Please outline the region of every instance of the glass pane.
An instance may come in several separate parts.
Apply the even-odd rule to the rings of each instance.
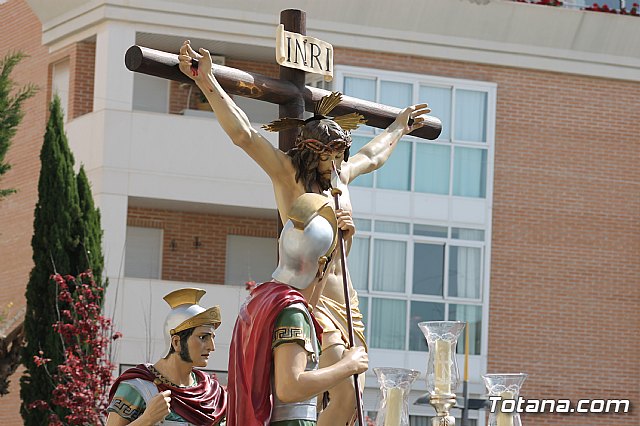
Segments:
[[[365,326],[365,337],[367,337],[368,327],[368,320],[369,302],[369,298],[365,296],[359,296],[359,309],[360,311],[363,316],[363,322]],[[368,342],[368,337],[367,340]]]
[[[371,140],[371,137],[352,135],[352,144],[350,148],[350,155],[352,156],[356,153],[367,143]],[[351,185],[365,187],[373,187],[373,173],[368,173],[359,176],[351,182]]]
[[[456,304],[449,304],[449,320],[463,321],[468,322],[467,326],[469,327],[469,354],[474,355],[480,355],[482,322],[482,307],[480,306]],[[460,354],[464,354],[465,349],[464,347],[465,339],[463,334],[458,340],[457,353]]]
[[[410,190],[411,164],[411,143],[401,140],[388,160],[377,172],[377,182],[376,187],[383,189],[405,190],[406,191]]]
[[[410,415],[409,418],[409,426],[429,426],[430,422],[430,418],[426,416]],[[471,426],[473,425],[468,425]]]
[[[380,103],[391,106],[403,109],[413,104],[412,100],[413,96],[413,84],[385,81],[381,81],[380,86]]]
[[[450,159],[450,146],[421,143],[417,143],[416,153],[415,174],[415,191],[419,192],[449,195]]]
[[[374,102],[376,101],[376,79],[368,79],[352,77],[344,77],[344,94],[350,96]]]
[[[348,269],[354,288],[358,290],[367,291],[368,285],[368,266],[370,238],[354,237],[348,258]]]
[[[376,79],[371,79],[352,77],[344,77],[344,94],[350,96],[373,102],[376,102]],[[358,129],[359,132],[373,133],[375,128],[365,125],[361,125]],[[356,152],[352,150],[351,153]]]
[[[406,302],[402,300],[394,300],[388,299],[372,298],[372,311],[370,335],[370,345],[374,348],[392,349],[405,350],[406,323]]]
[[[484,241],[484,231],[482,230],[462,228],[452,228],[452,238],[456,239],[476,241]]]
[[[169,85],[166,79],[145,74],[138,73],[134,73],[133,92],[133,110],[137,110],[164,113],[168,113],[168,101]]]
[[[486,142],[486,120],[487,98],[487,93],[483,92],[466,90],[456,90],[455,113],[455,130],[454,139],[467,141],[482,142]]]
[[[127,226],[126,231],[124,273],[126,277],[160,279],[161,277],[161,256],[163,240],[163,229],[153,228],[133,227]]]
[[[444,245],[414,243],[414,250],[413,275],[413,294],[421,294],[443,296],[444,260]]]
[[[374,243],[373,272],[373,290],[405,293],[406,262],[406,242],[375,239]]]
[[[356,228],[356,231],[360,231],[365,232],[371,231],[371,220],[369,219],[363,219],[353,218],[354,223]]]
[[[436,226],[419,224],[414,224],[414,229],[413,234],[416,235],[430,236],[432,237],[447,238],[447,231],[448,231],[447,227]]]
[[[480,298],[481,269],[482,253],[481,248],[450,246],[449,255],[449,284],[448,292],[450,297],[460,297],[478,299]]]
[[[427,351],[428,346],[424,335],[417,324],[424,321],[440,321],[444,320],[445,305],[443,303],[427,302],[423,302],[411,301],[410,323],[409,327],[410,333],[409,350],[420,351]]]
[[[398,234],[409,234],[410,228],[410,224],[406,223],[387,221],[375,220],[375,232],[382,232]]]
[[[439,118],[442,123],[442,130],[438,139],[442,139],[446,140],[450,139],[451,111],[451,88],[444,88],[424,86],[420,86],[418,102],[427,103],[432,110],[431,115]]]
[[[225,285],[235,285],[244,287],[247,282],[252,281],[259,283],[270,281],[274,270],[277,266],[278,246],[277,240],[273,238],[233,235],[227,235],[226,244],[226,252]]]
[[[483,149],[468,148],[456,147],[454,153],[454,172],[453,195],[471,197],[485,198],[486,194],[487,152]]]

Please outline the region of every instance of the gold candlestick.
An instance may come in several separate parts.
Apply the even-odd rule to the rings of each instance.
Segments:
[[[429,394],[429,402],[436,411],[436,416],[431,419],[431,426],[455,426],[455,418],[449,414],[450,410],[456,403],[455,391],[459,382],[459,373],[456,358],[456,348],[458,337],[465,326],[465,322],[455,321],[431,321],[418,323],[419,327],[425,336],[429,347],[429,357],[427,367],[426,381]]]

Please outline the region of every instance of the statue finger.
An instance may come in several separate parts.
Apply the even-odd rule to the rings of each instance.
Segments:
[[[187,44],[186,47],[188,55],[193,58],[199,58],[200,56],[191,46],[190,44]]]
[[[200,48],[199,51],[202,56],[211,60],[210,53],[207,49],[203,48]]]

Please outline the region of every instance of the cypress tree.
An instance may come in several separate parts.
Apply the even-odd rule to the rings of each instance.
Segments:
[[[27,307],[25,317],[25,335],[27,343],[23,351],[22,361],[26,368],[25,373],[21,379],[21,414],[26,426],[40,426],[48,423],[47,413],[29,407],[32,402],[39,400],[50,402],[54,385],[50,376],[64,360],[61,336],[56,333],[51,325],[59,319],[56,287],[48,278],[55,272],[62,274],[77,274],[77,266],[72,264],[79,245],[79,232],[81,217],[76,179],[73,167],[74,161],[63,127],[63,115],[59,100],[56,96],[50,106],[50,114],[40,156],[41,168],[38,187],[39,196],[34,215],[34,233],[32,241],[34,267],[31,272],[26,291]],[[42,355],[52,360],[45,367],[36,365],[33,358]],[[58,407],[52,407],[59,417],[63,418],[67,413]]]
[[[101,277],[103,269],[103,259],[101,247],[101,243],[102,231],[100,223],[100,210],[95,208],[90,185],[83,166],[81,166],[77,178],[77,186],[81,216],[79,232],[79,243],[77,253],[78,257],[76,261],[77,269],[78,274],[90,268],[93,272],[94,280],[97,285],[101,286],[102,282]]]
[[[21,53],[10,53],[0,60],[0,177],[10,169],[10,165],[4,162],[5,156],[10,145],[11,140],[15,134],[24,114],[22,107],[23,102],[35,94],[37,88],[33,84],[29,84],[21,88],[13,95],[11,94],[16,84],[10,79],[10,75],[15,66],[26,56]],[[9,194],[16,191],[13,189],[0,189],[0,199]]]

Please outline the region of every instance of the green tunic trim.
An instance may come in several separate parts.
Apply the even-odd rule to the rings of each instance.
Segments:
[[[312,354],[315,352],[311,343],[311,327],[304,312],[300,308],[291,306],[282,310],[275,322],[272,343],[272,350],[281,344],[292,343],[296,343],[303,347],[307,353]]]
[[[107,412],[113,412],[128,420],[133,421],[140,417],[146,408],[146,404],[142,395],[132,386],[125,382],[120,383],[108,408],[107,407]],[[165,419],[166,420],[180,422],[187,422],[182,417],[172,411]],[[194,373],[191,373],[195,382],[197,379]]]

